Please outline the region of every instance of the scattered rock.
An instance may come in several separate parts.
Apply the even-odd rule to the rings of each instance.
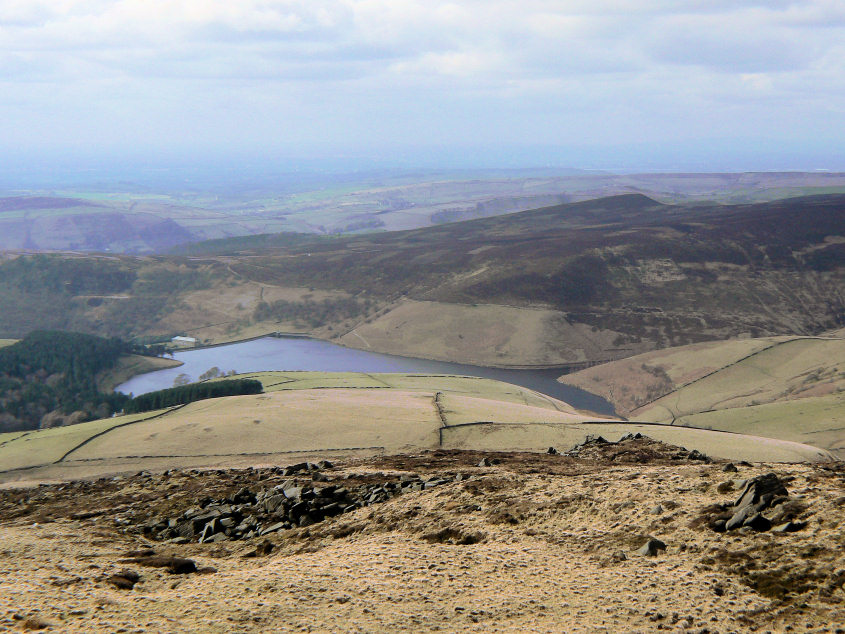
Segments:
[[[559,453],[558,452],[555,448],[550,446],[547,451],[547,454],[552,455],[556,455]]]
[[[717,486],[717,492],[721,494],[728,493],[734,490],[734,482],[730,480],[719,483]]]
[[[664,509],[663,508],[660,504],[658,504],[650,509],[649,512],[651,514],[658,515],[662,514]]]
[[[735,505],[737,507],[741,507],[747,504],[758,504],[762,500],[765,504],[764,508],[768,507],[776,496],[788,496],[788,492],[786,488],[779,478],[773,473],[769,473],[764,475],[753,478],[747,482]]]
[[[689,452],[687,456],[687,460],[700,461],[709,462],[710,460],[708,456],[699,451],[695,449]]]
[[[138,525],[136,531],[157,540],[180,544],[191,542],[206,544],[249,539],[295,528],[309,526],[329,518],[373,504],[384,502],[402,493],[423,491],[449,482],[465,480],[466,476],[459,474],[453,478],[431,478],[424,480],[418,475],[406,474],[394,481],[366,484],[356,488],[339,486],[338,480],[350,478],[349,474],[334,480],[320,473],[320,469],[334,467],[328,460],[315,464],[304,462],[273,471],[285,475],[300,474],[311,479],[306,486],[301,480],[290,479],[276,486],[257,492],[244,487],[231,497],[217,500],[206,498],[176,517],[148,519]],[[498,463],[498,459],[485,458],[487,467]],[[145,556],[144,551],[132,551],[131,555]],[[327,482],[324,487],[316,483]]]
[[[758,513],[744,521],[743,527],[749,527],[756,531],[761,532],[769,530],[772,526],[771,521],[765,518],[762,514]]]
[[[645,463],[659,460],[676,462],[685,461],[693,461],[710,462],[710,458],[696,450],[689,451],[684,448],[657,441],[639,433],[633,434],[628,433],[617,442],[611,442],[600,436],[588,435],[585,440],[566,452],[564,455],[585,459],[623,463]]]
[[[773,524],[784,525],[805,511],[807,507],[799,500],[790,500],[788,492],[783,482],[773,472],[742,482],[742,488],[739,496],[733,505],[718,504],[705,508],[699,521],[703,519],[712,530],[719,532],[738,530],[744,534],[755,531],[759,532],[771,530]],[[717,489],[720,493],[726,493],[735,482],[721,483]],[[763,513],[776,507],[781,507],[768,517]],[[777,532],[785,532],[785,528]]]
[[[477,466],[480,467],[488,467],[492,466],[492,463],[489,458],[485,457],[479,462]]]
[[[729,463],[723,466],[722,471],[724,472],[738,472],[738,470],[736,466],[732,463]]]

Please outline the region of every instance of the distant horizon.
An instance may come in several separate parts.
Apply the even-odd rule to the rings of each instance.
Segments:
[[[591,164],[536,162],[496,163],[490,160],[474,163],[470,159],[444,161],[439,164],[434,157],[416,162],[369,156],[359,157],[308,158],[270,157],[244,155],[233,157],[163,155],[93,157],[89,154],[81,156],[75,155],[36,157],[5,157],[0,153],[0,188],[7,190],[18,188],[22,190],[89,186],[118,187],[121,183],[155,187],[162,181],[184,181],[186,186],[200,186],[210,179],[217,185],[234,185],[300,177],[320,177],[326,180],[388,176],[462,175],[494,178],[497,172],[507,175],[530,174],[563,176],[568,175],[610,174],[616,175],[657,174],[825,173],[835,174],[845,173],[845,163],[832,162],[826,167],[810,161],[803,165],[785,163],[780,165],[747,163],[716,165],[677,164],[673,165],[635,164],[609,160],[604,164]]]

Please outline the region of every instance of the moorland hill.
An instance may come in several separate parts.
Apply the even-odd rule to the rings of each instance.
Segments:
[[[188,331],[215,342],[277,330],[301,330],[350,345],[403,354],[498,365],[589,365],[663,347],[744,336],[811,335],[845,324],[844,278],[845,195],[810,196],[749,205],[664,205],[642,195],[624,195],[409,231],[337,237],[286,234],[204,243],[192,249],[193,256],[123,257],[19,257],[0,266],[0,295],[10,300],[0,335],[16,336],[37,321],[63,321],[76,329],[128,336],[165,335]],[[60,305],[64,311],[39,311],[45,304]]]

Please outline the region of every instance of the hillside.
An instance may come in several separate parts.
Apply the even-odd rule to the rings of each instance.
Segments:
[[[186,253],[204,252],[189,245],[198,241],[220,239],[237,246],[239,237],[280,232],[330,235],[340,233],[402,230],[516,212],[543,206],[632,192],[643,193],[665,202],[681,202],[708,199],[724,202],[754,202],[815,193],[845,192],[845,173],[643,174],[620,175],[560,169],[527,170],[451,170],[341,174],[301,173],[258,176],[252,169],[246,174],[197,181],[198,173],[181,179],[158,172],[146,186],[131,182],[135,175],[107,187],[97,178],[86,187],[80,183],[58,189],[22,190],[17,182],[13,191],[0,192],[0,250],[64,250],[122,253],[160,253],[172,248],[184,248]]]
[[[593,434],[613,440],[635,432],[717,457],[739,460],[798,462],[830,459],[830,455],[806,444],[680,427],[624,423],[578,412],[565,403],[520,387],[491,380],[466,377],[416,375],[297,372],[268,372],[238,376],[262,381],[265,394],[210,399],[167,410],[124,416],[24,434],[0,435],[0,481],[12,482],[99,475],[129,470],[203,466],[234,466],[318,456],[357,456],[395,454],[430,449],[466,449],[496,451],[544,451],[550,446],[568,449]]]
[[[443,348],[445,357],[466,347],[455,341],[473,329],[455,314],[468,304],[491,313],[479,318],[501,323],[501,307],[548,310],[533,329],[533,342],[510,342],[514,334],[500,333],[495,346],[476,346],[477,357],[488,363],[530,363],[585,364],[615,359],[656,348],[746,335],[814,334],[841,324],[844,317],[842,237],[845,232],[845,196],[828,196],[794,199],[757,205],[685,207],[662,205],[642,196],[631,195],[566,205],[409,232],[320,240],[278,249],[259,247],[227,258],[230,270],[243,279],[259,284],[317,287],[371,295],[388,301],[406,298],[420,302],[437,302],[435,311],[419,311],[400,302],[343,328],[355,334],[342,338],[345,345],[364,347],[376,340],[378,350],[411,354]],[[545,348],[546,360],[512,358],[507,348]],[[415,339],[427,342],[422,345],[408,344]]]
[[[59,483],[32,488],[0,490],[0,626],[12,630],[42,628],[65,632],[144,630],[160,632],[377,631],[427,630],[525,632],[773,631],[826,632],[845,620],[843,581],[843,473],[841,465],[728,465],[689,459],[683,451],[642,438],[615,444],[587,444],[569,456],[444,450],[294,466],[295,459],[241,469],[176,469],[154,474],[136,469],[124,477]],[[778,524],[716,533],[711,517],[773,477],[782,490],[765,515]],[[302,508],[324,507],[325,513],[304,515],[293,527],[267,512],[287,495]],[[171,524],[188,534],[202,525],[222,528],[205,544],[182,536],[167,540]],[[239,538],[236,531],[255,526],[256,517],[268,524],[265,534]],[[355,500],[339,514],[334,499]]]
[[[61,321],[77,329],[126,336],[170,335],[187,332],[204,340],[221,341],[276,330],[304,331],[348,345],[404,354],[499,365],[566,365],[577,368],[665,347],[744,336],[811,335],[842,326],[845,315],[844,283],[845,195],[812,196],[750,205],[665,205],[640,195],[625,195],[410,231],[342,237],[241,238],[237,251],[191,258],[18,258],[0,266],[0,293],[11,309],[0,316],[0,335],[17,336],[33,322]],[[471,344],[473,327],[462,318],[469,306],[482,323],[491,323],[491,337]],[[75,288],[76,279],[94,280],[94,288]],[[99,272],[72,277],[87,267]],[[62,306],[62,311],[44,311],[47,305]],[[506,321],[527,325],[509,329]]]
[[[602,395],[614,404],[618,412],[635,420],[738,432],[809,443],[845,457],[845,338],[828,335],[814,338],[780,337],[700,344],[657,351],[606,364],[561,377],[561,381]]]

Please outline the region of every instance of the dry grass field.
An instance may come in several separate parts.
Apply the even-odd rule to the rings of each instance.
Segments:
[[[52,632],[429,632],[795,632],[832,633],[845,621],[842,465],[738,465],[738,473],[723,473],[724,465],[669,458],[674,450],[628,463],[613,460],[610,445],[603,454],[583,458],[535,454],[441,451],[340,461],[320,474],[327,480],[313,483],[309,474],[295,479],[296,486],[357,487],[359,483],[395,481],[410,474],[443,479],[437,487],[400,495],[308,526],[281,530],[259,538],[203,544],[162,542],[140,529],[149,519],[177,517],[206,496],[219,500],[243,488],[258,494],[292,479],[272,469],[180,470],[0,492],[0,631],[40,628]],[[745,480],[773,472],[785,483],[802,528],[794,532],[742,530],[716,533],[702,520],[714,504],[732,504],[738,494],[733,479]],[[144,550],[163,558],[190,558],[203,573],[178,574],[144,563]],[[636,552],[652,536],[666,545],[653,558]],[[131,573],[139,575],[134,587],[119,587],[110,580]],[[496,458],[499,464],[477,467],[483,457]]]
[[[241,376],[260,379],[267,389],[264,394],[203,400],[182,407],[15,435],[0,435],[0,482],[47,480],[122,472],[130,470],[196,466],[226,466],[276,462],[296,456],[337,455],[379,455],[440,448],[543,451],[552,445],[563,451],[592,435],[602,435],[613,441],[633,430],[723,459],[790,462],[827,460],[830,455],[809,445],[722,432],[620,422],[579,413],[565,403],[521,387],[485,379],[445,376],[301,372],[264,372]]]

